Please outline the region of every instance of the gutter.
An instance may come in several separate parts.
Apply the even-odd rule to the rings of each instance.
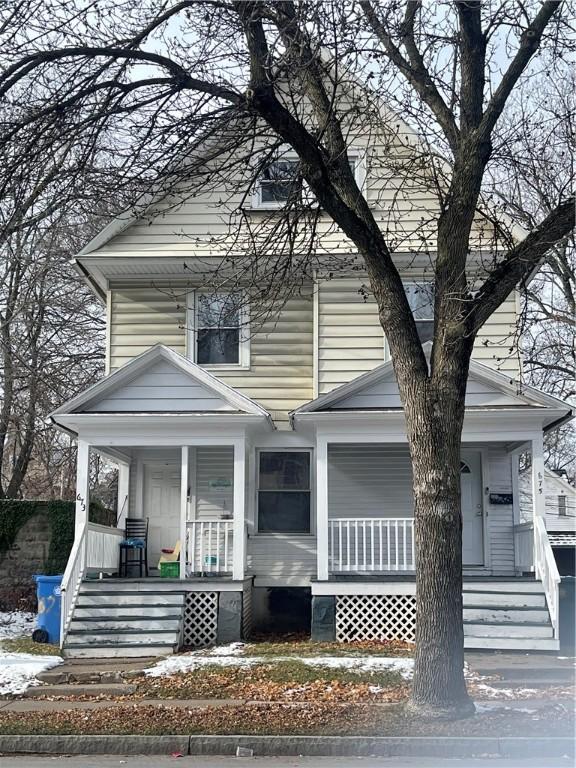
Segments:
[[[86,268],[75,258],[70,260],[71,265],[79,271],[87,285],[102,303],[106,305],[107,301],[105,292],[100,287],[94,280]]]
[[[548,432],[558,428],[564,424],[572,420],[575,415],[573,410],[569,408],[569,411],[562,417],[542,428],[544,434]]]

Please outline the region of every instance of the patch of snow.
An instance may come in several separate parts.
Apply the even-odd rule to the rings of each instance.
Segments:
[[[355,657],[330,657],[324,656],[299,658],[288,656],[265,657],[253,656],[240,656],[244,645],[240,643],[234,643],[229,646],[224,646],[208,650],[202,650],[169,657],[159,662],[153,667],[144,670],[146,675],[152,677],[163,677],[195,670],[206,666],[241,667],[247,668],[259,664],[273,664],[284,661],[299,661],[309,666],[321,666],[336,669],[346,669],[359,672],[375,672],[388,670],[399,672],[404,679],[411,679],[413,672],[413,659],[405,658],[393,658],[377,656]],[[232,655],[225,655],[226,650],[232,647]]]
[[[31,635],[33,630],[36,617],[35,614],[19,611],[13,611],[11,612],[0,612],[0,640],[17,638]]]
[[[496,688],[483,683],[478,683],[476,687],[478,691],[484,694],[487,699],[498,699],[511,700],[521,698],[537,697],[540,692],[536,689],[522,688]]]
[[[21,653],[9,653],[0,651],[0,695],[15,695],[23,693],[28,687],[41,684],[36,675],[62,663],[63,659],[57,656],[43,656]]]
[[[494,704],[487,704],[475,703],[476,712],[480,714],[485,713],[493,713],[497,711],[518,712],[528,714],[535,714],[539,711],[535,709],[516,707],[511,707]]]
[[[233,642],[226,645],[216,646],[206,651],[206,654],[210,656],[235,656],[242,655],[245,649],[246,644],[242,642]]]
[[[414,663],[413,659],[409,658],[401,658],[376,656],[356,657],[337,657],[324,656],[320,657],[308,657],[299,659],[301,662],[310,666],[322,666],[337,669],[346,669],[359,672],[373,672],[390,671],[399,672],[403,678],[407,680],[412,678]]]
[[[152,677],[168,677],[177,674],[191,671],[208,666],[235,667],[250,667],[262,662],[259,658],[253,657],[226,656],[216,655],[208,655],[204,652],[196,652],[169,657],[159,662],[153,667],[143,670],[146,675]]]

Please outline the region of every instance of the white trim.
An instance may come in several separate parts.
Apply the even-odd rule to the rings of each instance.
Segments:
[[[246,446],[244,440],[235,440],[234,445],[233,494],[233,547],[232,578],[236,580],[244,579],[246,568],[246,516],[245,512],[246,500]]]
[[[105,341],[105,377],[110,373],[111,363],[111,341],[112,319],[112,290],[106,290],[106,318]]]
[[[313,596],[322,595],[414,595],[416,590],[415,578],[412,574],[410,581],[372,581],[368,582],[356,581],[312,581],[310,585]]]
[[[317,531],[317,576],[320,581],[326,581],[329,576],[329,534],[328,530],[329,520],[328,497],[328,443],[326,439],[319,438],[317,442],[316,455],[316,509]]]
[[[545,520],[546,516],[546,505],[544,454],[542,433],[539,432],[532,437],[531,445],[532,451],[532,492],[534,523],[536,524],[536,518],[540,517]]]
[[[84,408],[98,399],[102,399],[107,392],[133,379],[139,374],[159,360],[163,359],[171,363],[194,380],[204,386],[238,410],[248,414],[270,417],[267,411],[254,401],[240,393],[217,378],[209,372],[171,349],[161,344],[157,344],[133,359],[120,368],[67,402],[50,414],[52,418],[77,412],[79,408]],[[97,414],[101,419],[103,414]]]
[[[313,397],[317,399],[319,392],[319,352],[320,342],[319,338],[320,328],[320,284],[317,278],[317,273],[315,269],[313,288],[313,374],[312,389]]]
[[[88,443],[83,440],[78,440],[77,449],[77,462],[76,485],[75,508],[75,540],[79,539],[88,522],[89,516],[90,490],[90,473],[89,469],[90,451],[90,447]]]
[[[180,547],[179,578],[183,581],[186,577],[187,553],[187,544],[188,540],[187,533],[188,504],[189,470],[189,450],[188,446],[181,446],[180,476]]]

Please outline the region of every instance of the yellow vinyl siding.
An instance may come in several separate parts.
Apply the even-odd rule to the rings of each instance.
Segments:
[[[365,296],[360,291],[363,282],[358,278],[335,278],[320,282],[318,294],[319,305],[318,316],[319,335],[318,366],[318,393],[323,394],[367,371],[372,370],[387,359],[383,332],[379,323],[376,305],[372,296]],[[510,352],[510,347],[515,347],[514,337],[517,315],[514,293],[492,316],[481,330],[474,347],[473,358],[486,365],[515,377],[519,376],[519,364],[517,355]]]
[[[271,317],[256,328],[250,342],[250,369],[222,370],[210,369],[215,376],[259,403],[270,412],[278,427],[287,427],[289,411],[312,399],[313,335],[313,309],[311,288],[309,294],[289,299],[276,318]],[[186,340],[185,291],[179,294],[176,288],[172,297],[169,290],[155,288],[118,288],[111,291],[110,369],[115,370],[156,343],[162,343],[182,354],[186,354]]]

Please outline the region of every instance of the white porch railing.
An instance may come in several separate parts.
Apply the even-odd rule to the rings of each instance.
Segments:
[[[103,572],[114,572],[118,570],[119,554],[119,545],[124,537],[124,531],[119,529],[96,524],[94,523],[88,523],[87,529],[86,546],[86,569],[89,570]]]
[[[415,551],[413,518],[342,518],[329,520],[329,572],[410,572],[415,570]]]
[[[191,573],[201,573],[216,574],[231,573],[233,569],[233,520],[206,520],[188,521],[187,526],[187,561]]]
[[[546,529],[543,517],[536,517],[534,524],[534,562],[536,578],[541,580],[545,592],[547,604],[554,633],[554,637],[558,638],[559,620],[559,585],[561,580]]]
[[[534,529],[533,522],[526,522],[514,526],[515,552],[515,564],[518,571],[525,572],[534,572]]]
[[[63,646],[76,602],[82,580],[87,570],[102,572],[114,572],[118,569],[119,545],[124,535],[121,530],[88,522],[81,529],[74,542],[63,577],[61,587],[61,622],[60,645]]]

